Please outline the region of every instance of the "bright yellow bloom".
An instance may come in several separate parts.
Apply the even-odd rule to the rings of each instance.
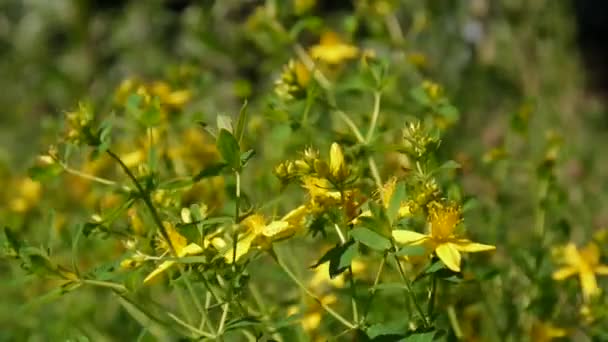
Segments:
[[[180,258],[186,256],[199,254],[203,252],[203,248],[197,244],[193,243],[188,244],[187,239],[179,233],[171,223],[167,222],[163,222],[166,231],[171,245],[175,249],[176,257]],[[144,279],[144,283],[146,283],[153,279],[176,263],[174,260],[169,260],[163,262],[152,272]],[[170,248],[167,241],[161,240],[161,248],[169,252]]]
[[[257,214],[253,214],[244,219],[240,224],[246,229],[245,233],[241,235],[236,245],[236,253],[232,246],[221,254],[227,263],[231,263],[238,260],[250,250],[252,246],[257,246],[263,248],[269,248],[274,241],[281,240],[293,235],[302,225],[305,216],[308,212],[307,207],[303,205],[287,213],[284,217],[279,220],[273,221],[267,224],[264,216]]]
[[[339,64],[346,60],[356,58],[359,53],[359,49],[355,46],[343,42],[335,32],[326,32],[321,36],[319,44],[315,45],[310,48],[310,53],[313,58],[329,64]]]
[[[598,294],[602,291],[598,286],[595,275],[608,275],[608,265],[600,264],[600,252],[598,247],[595,243],[590,243],[579,251],[574,243],[569,243],[564,249],[563,262],[564,266],[553,273],[553,279],[558,280],[563,280],[573,275],[578,274],[582,289],[583,294],[586,300]]]
[[[420,245],[436,253],[436,254],[451,271],[460,272],[461,257],[460,252],[477,252],[494,250],[496,246],[475,243],[467,239],[457,237],[454,233],[455,228],[461,221],[461,208],[457,205],[435,205],[430,208],[428,217],[430,233],[427,235],[412,231],[406,230],[394,230],[392,234],[395,240],[399,243],[409,245]]]
[[[345,168],[344,156],[340,145],[334,142],[330,148],[330,161],[329,166],[330,172],[333,177],[338,178],[342,175]]]

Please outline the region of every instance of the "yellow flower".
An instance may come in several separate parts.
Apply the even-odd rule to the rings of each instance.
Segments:
[[[330,155],[329,170],[332,177],[337,181],[341,181],[345,180],[348,175],[348,169],[346,165],[344,155],[341,146],[337,143],[333,142],[330,148]]]
[[[222,254],[227,263],[231,263],[238,260],[250,250],[252,246],[258,246],[265,249],[270,247],[273,242],[284,239],[292,235],[301,227],[306,214],[308,213],[307,207],[303,205],[287,213],[282,219],[273,221],[267,224],[264,216],[257,214],[253,214],[244,219],[240,224],[247,230],[241,236],[236,245],[236,253],[233,247],[228,248]]]
[[[598,294],[602,291],[598,286],[596,279],[595,274],[604,275],[608,275],[608,265],[600,264],[600,252],[598,247],[595,243],[590,243],[579,251],[574,243],[569,243],[564,249],[563,262],[564,266],[553,273],[553,279],[558,280],[563,280],[573,275],[578,274],[582,289],[583,294],[586,300]]]
[[[328,202],[332,202],[340,201],[341,197],[340,192],[333,190],[331,185],[327,179],[310,176],[306,176],[302,178],[302,185],[308,192],[313,202],[323,203]]]
[[[161,240],[161,248],[166,251],[170,251],[169,242],[175,250],[176,254],[176,257],[180,258],[186,256],[199,254],[203,252],[203,248],[197,244],[193,243],[188,244],[187,239],[179,233],[171,223],[167,222],[162,222],[168,235],[170,242]],[[175,264],[175,260],[169,260],[163,262],[144,279],[144,283],[147,283],[162,273]]]
[[[329,64],[339,64],[346,60],[356,58],[359,53],[359,49],[355,46],[343,42],[336,33],[331,31],[323,34],[320,39],[320,43],[311,47],[310,52],[313,58]]]
[[[470,240],[458,237],[454,233],[455,228],[461,221],[461,208],[457,205],[438,205],[431,206],[428,219],[430,232],[431,233],[427,235],[412,231],[406,230],[395,230],[392,234],[395,240],[399,243],[409,245],[420,245],[435,252],[435,253],[451,271],[460,272],[461,257],[460,252],[477,252],[494,250],[495,246],[488,245],[471,242]]]

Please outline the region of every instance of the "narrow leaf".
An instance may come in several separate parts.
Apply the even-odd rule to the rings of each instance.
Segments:
[[[371,248],[380,251],[388,250],[391,246],[390,240],[379,234],[369,229],[363,227],[359,227],[352,230],[350,234],[355,240]]]
[[[222,157],[231,168],[235,170],[239,169],[241,164],[240,149],[238,143],[234,137],[230,132],[225,129],[221,129],[218,135],[216,144],[219,151]]]

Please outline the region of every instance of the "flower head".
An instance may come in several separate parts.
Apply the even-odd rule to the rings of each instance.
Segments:
[[[197,244],[188,242],[186,238],[180,234],[170,222],[163,222],[163,225],[168,236],[169,241],[163,238],[159,239],[159,249],[164,250],[166,254],[172,247],[175,252],[175,256],[179,258],[191,255],[199,254],[203,252],[203,248]],[[168,260],[163,262],[143,280],[145,284],[155,278],[176,263],[174,260]]]
[[[578,274],[582,289],[583,294],[586,300],[598,294],[602,291],[598,286],[595,275],[608,275],[608,265],[600,264],[600,252],[598,246],[593,243],[587,244],[584,248],[579,250],[574,243],[570,243],[564,247],[562,262],[564,266],[553,273],[553,279],[560,281],[574,275]]]
[[[429,214],[427,218],[430,234],[422,234],[417,232],[406,230],[394,230],[392,234],[395,240],[399,243],[409,245],[420,245],[435,253],[449,269],[456,272],[460,272],[461,257],[460,252],[477,252],[494,250],[495,246],[476,243],[469,240],[457,236],[454,232],[457,225],[462,221],[461,216],[461,207],[455,204],[443,204],[435,203],[429,210]]]
[[[339,64],[346,60],[352,59],[357,57],[359,53],[359,49],[355,46],[343,42],[335,32],[325,32],[320,39],[320,43],[311,47],[310,52],[313,58],[329,64]]]

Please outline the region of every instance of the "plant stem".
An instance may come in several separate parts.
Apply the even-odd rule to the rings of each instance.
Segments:
[[[277,258],[276,260],[278,264],[283,270],[292,280],[295,284],[299,286],[305,293],[313,299],[329,314],[345,326],[350,329],[355,329],[356,325],[352,323],[348,320],[332,309],[329,306],[322,302],[322,300],[313,293],[303,284],[281,260]]]
[[[423,320],[425,327],[429,327],[430,325],[427,318],[418,302],[409,280],[408,280],[406,275],[397,256],[394,254],[394,259],[399,271],[401,277],[407,288],[407,292],[409,294],[416,309]]]
[[[383,257],[375,277],[374,283],[370,289],[371,294],[370,295],[365,304],[364,313],[364,317],[367,317],[372,302],[376,292],[376,287],[378,284],[386,262],[386,257]]]
[[[350,278],[349,282],[350,284],[351,296],[351,300],[353,315],[353,320],[358,323],[358,309],[356,301],[356,291],[354,281],[354,275],[352,270],[352,266],[349,265],[348,269]],[[346,240],[343,233],[337,224],[334,224],[334,226],[340,239],[342,245],[346,244]]]
[[[145,191],[137,179],[127,166],[123,162],[120,157],[110,150],[106,150],[107,154],[111,157],[120,165],[123,170],[134,184],[139,192],[140,196],[150,211],[153,219],[158,228],[161,233],[166,241],[172,253],[175,257],[177,255],[175,249],[163,224],[158,213],[151,200],[148,192]]]
[[[174,320],[179,324],[190,331],[191,332],[200,336],[207,337],[205,338],[215,339],[216,337],[215,335],[204,331],[197,328],[185,322],[172,313],[168,313],[168,316]]]
[[[429,295],[429,300],[427,306],[427,315],[428,317],[432,317],[434,313],[435,301],[436,294],[437,280],[435,273],[434,272],[431,276],[431,289]]]
[[[454,308],[451,304],[447,309],[448,316],[450,323],[451,326],[457,339],[461,340],[464,336],[460,327]]]
[[[117,182],[89,174],[80,171],[72,168],[63,162],[59,162],[59,164],[63,169],[66,172],[81,178],[96,182],[100,184],[106,185],[114,187],[118,187],[126,191],[130,191],[130,188],[126,186],[120,186]]]
[[[219,325],[217,330],[219,335],[223,334],[223,332],[225,324],[229,310],[229,304],[227,301],[223,306],[223,310]]]
[[[120,292],[127,292],[127,289],[124,285],[116,283],[105,281],[96,280],[84,279],[80,279],[80,282],[83,284],[95,286],[99,287],[103,287],[110,288],[116,290]]]
[[[137,188],[140,196],[149,210],[157,227],[166,241],[173,256],[178,257],[178,256],[169,235],[164,226],[156,209],[151,200],[149,193],[145,191],[135,176],[121,159],[120,157],[108,149],[106,152],[118,163]],[[190,295],[201,315],[201,319],[205,321],[206,313],[187,276],[186,277],[183,265],[178,263],[177,266],[183,278]]]
[[[367,144],[369,144],[373,138],[374,133],[379,115],[380,109],[381,96],[381,92],[379,91],[375,91],[374,94],[374,106],[372,115],[372,119],[370,123],[370,127],[369,129],[365,140]]]

